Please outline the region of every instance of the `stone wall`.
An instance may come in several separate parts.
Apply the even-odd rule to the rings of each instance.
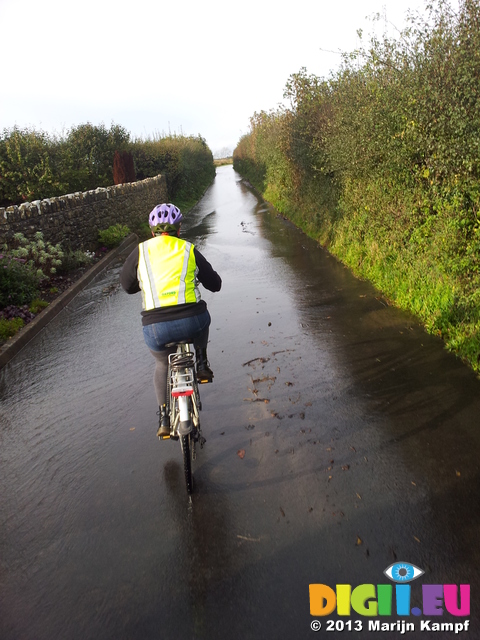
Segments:
[[[139,221],[147,221],[148,214],[155,205],[168,200],[166,182],[163,175],[141,181],[97,189],[93,191],[80,192],[0,209],[0,248],[5,244],[9,245],[15,233],[20,232],[30,239],[38,231],[42,231],[45,240],[55,244],[61,242],[63,249],[94,249],[98,244],[98,232],[116,223],[122,223],[132,228]]]

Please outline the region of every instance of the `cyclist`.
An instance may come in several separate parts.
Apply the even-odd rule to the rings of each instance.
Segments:
[[[221,289],[222,282],[220,277],[201,253],[191,243],[179,238],[182,216],[179,208],[168,202],[155,207],[148,216],[153,238],[139,244],[128,256],[120,273],[121,286],[129,295],[142,291],[142,320],[144,339],[156,362],[154,373],[154,386],[159,408],[159,428],[157,433],[159,437],[169,435],[170,431],[169,417],[166,411],[168,356],[175,351],[174,347],[166,348],[166,344],[192,338],[196,350],[197,380],[212,382],[214,377],[207,358],[207,345],[211,318],[197,285],[199,281],[209,291],[216,292]]]

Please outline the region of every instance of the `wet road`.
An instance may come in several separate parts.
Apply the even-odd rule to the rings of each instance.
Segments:
[[[1,507],[0,637],[4,640],[234,639],[342,637],[346,634],[368,639],[367,619],[352,613],[352,620],[363,620],[363,632],[315,634],[310,628],[308,584],[389,583],[382,571],[397,560],[408,561],[426,572],[412,587],[412,606],[421,606],[421,584],[472,584],[471,637],[480,637],[478,602],[479,531],[480,381],[407,315],[387,306],[369,284],[356,280],[339,263],[251,194],[231,167],[221,167],[215,182],[191,215],[185,231],[223,277],[223,291],[205,295],[212,317],[209,352],[216,383],[202,386],[202,425],[208,442],[197,458],[193,509],[187,507],[178,442],[157,442],[152,360],[144,346],[139,315],[141,300],[118,289],[118,265],[112,267],[71,303],[28,347],[0,372]],[[419,632],[419,619],[406,617],[417,626],[410,638],[453,637],[447,633]],[[390,631],[381,637],[401,637],[400,631]],[[457,621],[447,614],[436,621]]]

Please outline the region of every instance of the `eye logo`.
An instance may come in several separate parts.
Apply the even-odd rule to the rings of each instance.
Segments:
[[[424,571],[412,564],[407,562],[397,562],[394,563],[384,570],[384,574],[391,580],[398,583],[407,583],[419,577],[424,574]]]

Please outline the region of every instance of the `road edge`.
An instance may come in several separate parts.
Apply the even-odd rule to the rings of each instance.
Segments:
[[[0,348],[0,370],[49,323],[53,318],[57,316],[76,295],[112,262],[120,255],[125,252],[139,242],[137,235],[132,233],[117,247],[105,255],[100,261],[95,264],[64,292],[43,310],[29,323],[3,345]]]

